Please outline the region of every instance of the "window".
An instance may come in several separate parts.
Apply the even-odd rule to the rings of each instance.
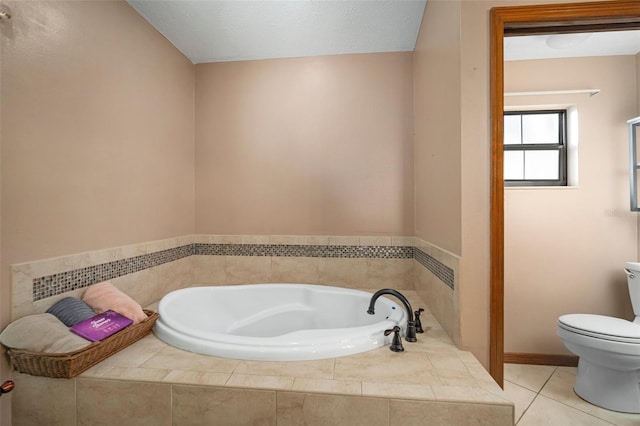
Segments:
[[[504,178],[505,186],[567,186],[567,110],[546,110],[544,111],[516,111],[504,113]]]

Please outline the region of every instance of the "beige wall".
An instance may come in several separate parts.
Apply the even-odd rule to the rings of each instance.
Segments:
[[[398,53],[330,56],[196,65],[196,233],[236,234],[413,235],[412,105],[412,53]]]
[[[194,185],[193,88],[194,66],[125,2],[41,2],[6,2],[12,10],[12,20],[2,23],[2,104],[1,213],[2,243],[1,329],[7,323],[10,312],[9,264],[192,233]],[[3,398],[2,425],[8,420],[7,398]],[[2,376],[6,378],[8,367],[3,363]]]
[[[415,232],[416,236],[455,254],[461,254],[461,165],[460,161],[461,145],[460,123],[461,119],[460,72],[460,1],[428,1],[414,55],[414,106]]]
[[[578,112],[578,135],[579,186],[563,188],[505,188],[505,319],[505,352],[569,354],[556,334],[557,317],[566,313],[591,313],[633,319],[623,267],[625,262],[637,259],[637,235],[636,214],[629,211],[628,154],[628,137],[626,121],[635,115],[636,101],[635,90],[636,68],[634,56],[611,56],[605,57],[506,62],[505,67],[505,91],[520,92],[524,91],[599,88],[602,92],[592,97],[587,94],[506,97],[505,106],[549,108],[575,106]]]

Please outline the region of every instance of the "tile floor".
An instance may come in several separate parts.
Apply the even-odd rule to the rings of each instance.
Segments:
[[[505,393],[515,404],[515,420],[517,426],[600,426],[611,425],[626,426],[640,426],[640,414],[626,414],[603,409],[586,402],[576,395],[573,390],[576,372],[576,367],[563,367],[528,365],[505,364],[504,376],[505,380],[504,387]]]

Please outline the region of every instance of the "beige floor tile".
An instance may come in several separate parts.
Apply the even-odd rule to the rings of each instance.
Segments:
[[[359,381],[322,379],[302,378],[295,378],[293,389],[294,391],[305,392],[325,393],[332,394],[362,395],[362,383]]]
[[[222,386],[225,384],[230,377],[230,374],[226,373],[204,372],[196,371],[172,370],[163,378],[163,382],[199,385]]]
[[[563,370],[557,370],[542,390],[541,395],[557,401],[594,416],[612,423],[619,426],[635,426],[640,425],[640,414],[631,414],[615,412],[598,407],[583,400],[574,392],[575,376],[571,371]]]
[[[306,378],[330,379],[334,377],[334,359],[327,359],[323,360],[282,362],[250,361],[241,361],[233,373],[240,374],[277,375]]]
[[[167,376],[170,371],[165,369],[142,368],[122,367],[114,367],[102,374],[101,378],[107,378],[136,381],[157,382],[161,381]]]
[[[512,401],[503,393],[499,394],[480,388],[471,388],[466,386],[431,385],[433,391],[437,400],[442,401],[447,401],[451,402],[455,401],[464,402],[480,402],[498,404],[510,404]]]
[[[335,378],[345,380],[358,380],[381,383],[434,384],[440,383],[428,358],[424,353],[405,352],[397,353],[391,352],[386,347],[375,350],[347,357],[343,357],[335,359]]]
[[[541,395],[539,395],[533,402],[518,422],[518,426],[612,426],[610,423],[574,408],[568,406]]]
[[[241,361],[230,359],[220,358],[183,351],[179,349],[167,346],[142,365],[146,368],[152,368],[172,370],[186,370],[207,372],[232,373]]]
[[[525,388],[505,380],[504,385],[504,390],[506,397],[513,401],[515,405],[515,418],[517,422],[525,411],[530,405],[533,401],[537,395],[537,393]]]
[[[363,396],[370,396],[391,398],[412,399],[435,399],[435,395],[431,386],[429,385],[416,385],[408,384],[386,383],[362,382],[362,392]]]
[[[504,364],[504,379],[533,391],[535,392],[539,392],[555,370],[556,367],[550,366],[516,364],[515,364]]]
[[[98,364],[90,368],[81,374],[80,377],[86,378],[91,377],[102,377],[105,373],[114,368],[114,366],[108,365],[103,365],[102,363],[98,363]]]
[[[168,345],[160,340],[152,333],[145,336],[145,337],[120,351],[104,360],[98,365],[125,367],[139,367],[156,354],[168,346]]]
[[[226,383],[226,386],[235,387],[239,387],[257,389],[269,389],[290,390],[293,388],[294,378],[286,376],[260,375],[233,374]]]

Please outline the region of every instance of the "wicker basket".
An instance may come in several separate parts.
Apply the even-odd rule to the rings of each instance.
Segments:
[[[21,372],[36,376],[42,376],[58,378],[72,378],[80,374],[96,364],[140,339],[150,332],[155,322],[159,316],[155,311],[143,310],[148,318],[138,324],[132,325],[113,335],[101,341],[91,343],[88,347],[68,353],[49,353],[33,352],[15,349],[8,349],[7,353],[15,369]]]

